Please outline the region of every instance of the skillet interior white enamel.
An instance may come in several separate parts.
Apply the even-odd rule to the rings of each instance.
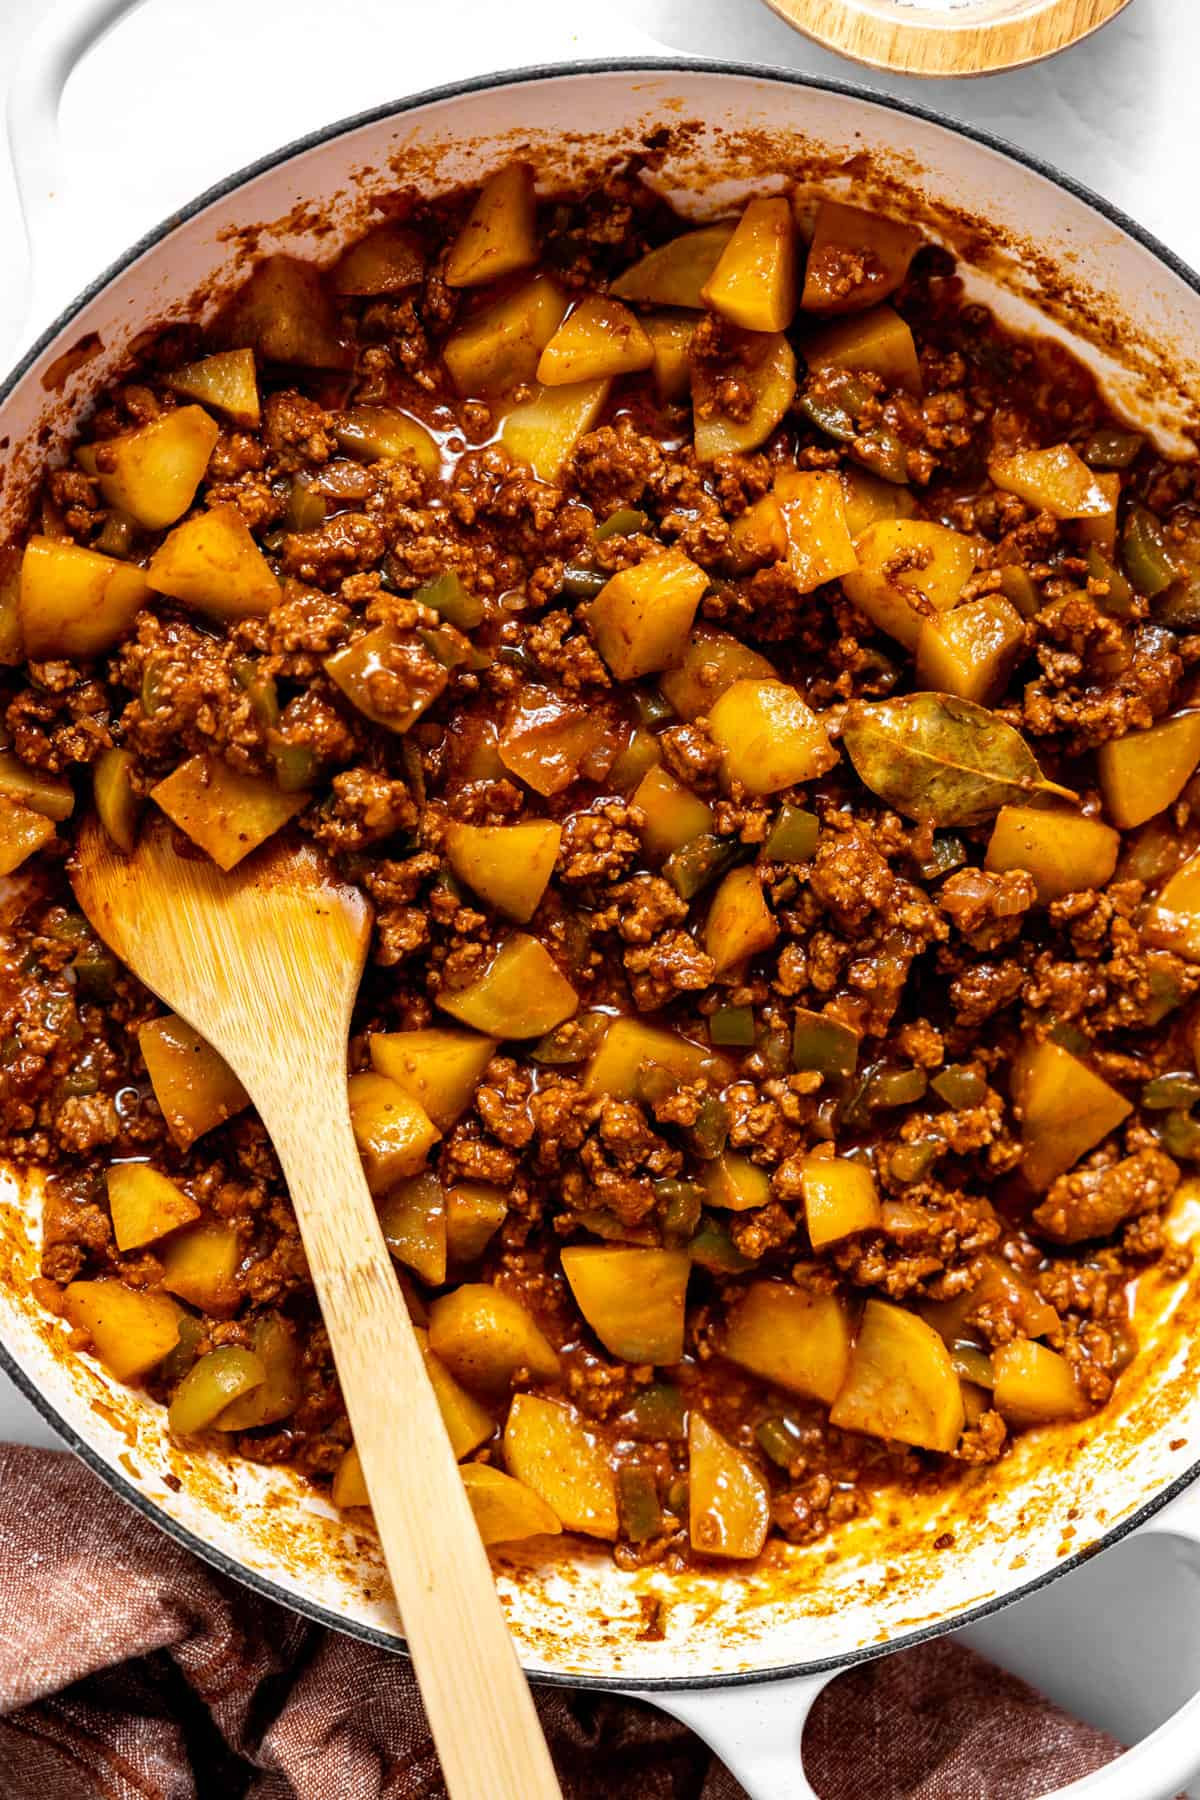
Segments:
[[[725,211],[749,189],[790,182],[907,211],[962,256],[970,287],[1017,325],[1068,334],[1126,413],[1181,447],[1200,401],[1200,286],[1166,251],[1092,198],[989,141],[946,128],[928,115],[856,92],[732,66],[635,64],[513,74],[428,95],[322,132],[209,192],[100,278],[39,343],[0,393],[0,523],[20,521],[38,463],[67,433],[141,332],[168,319],[210,310],[250,257],[280,248],[330,259],[369,216],[371,195],[408,182],[431,192],[473,180],[517,153],[533,159],[548,190],[594,179],[612,158],[639,153],[647,176],[697,218]],[[524,1664],[543,1677],[619,1687],[680,1686],[829,1668],[945,1628],[1035,1586],[1150,1515],[1200,1470],[1200,1279],[1169,1286],[1150,1276],[1138,1298],[1144,1349],[1105,1415],[1071,1430],[1027,1435],[1005,1461],[802,1550],[777,1548],[761,1567],[681,1575],[618,1572],[605,1549],[566,1540],[496,1555],[497,1576]],[[385,1645],[400,1642],[375,1545],[289,1475],[170,1443],[162,1411],[65,1349],[64,1327],[41,1311],[30,1293],[39,1236],[37,1187],[0,1175],[0,1361],[104,1478],[202,1555],[300,1610]],[[1171,1226],[1181,1239],[1200,1233],[1200,1204],[1185,1192]]]

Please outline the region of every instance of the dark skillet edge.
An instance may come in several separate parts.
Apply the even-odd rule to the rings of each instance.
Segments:
[[[174,229],[259,176],[304,153],[358,129],[444,101],[495,88],[598,74],[697,74],[747,78],[834,94],[919,120],[991,150],[1027,168],[1088,206],[1133,239],[1200,297],[1200,275],[1144,227],[1090,188],[999,136],[942,118],[931,109],[854,83],[819,78],[759,64],[706,58],[611,58],[528,66],[442,85],[354,114],[300,137],[222,179],[150,230],[77,295],[41,334],[0,385],[0,406],[45,350],[67,329],[79,311]],[[1017,1588],[877,1644],[832,1657],[770,1669],[705,1676],[637,1678],[533,1671],[530,1678],[536,1684],[563,1688],[645,1694],[752,1686],[837,1672],[963,1629],[1034,1593],[1129,1536],[1182,1495],[1200,1475],[1200,1457],[1189,1468],[1089,1546],[1079,1549]],[[283,1588],[183,1527],[81,1438],[0,1342],[0,1367],[74,1453],[114,1491],[174,1541],[237,1583],[313,1622],[393,1653],[407,1654],[404,1640],[378,1627],[352,1620]]]

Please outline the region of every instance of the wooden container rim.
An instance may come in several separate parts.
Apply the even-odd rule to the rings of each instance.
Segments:
[[[964,9],[960,23],[943,12],[941,18],[899,17],[889,20],[862,9],[856,0],[765,0],[780,17],[821,46],[872,68],[927,78],[969,77],[1015,69],[1040,61],[1084,39],[1120,13],[1130,0],[1046,0],[1038,10],[984,23],[972,22],[971,12]]]

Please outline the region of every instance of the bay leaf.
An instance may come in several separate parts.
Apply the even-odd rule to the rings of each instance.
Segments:
[[[994,713],[970,701],[938,693],[920,692],[871,704],[859,702],[847,709],[841,739],[860,780],[890,806],[909,818],[941,827],[978,825],[989,821],[1002,806],[1052,796],[1076,800],[1078,796],[1045,778],[1030,747],[1020,733]]]

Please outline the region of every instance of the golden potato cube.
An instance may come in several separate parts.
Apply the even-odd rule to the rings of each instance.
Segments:
[[[1106,472],[1092,470],[1094,482],[1108,502],[1108,511],[1074,521],[1074,535],[1081,545],[1096,544],[1111,562],[1115,562],[1119,504],[1122,488],[1122,477],[1118,471]]]
[[[992,1354],[994,1381],[992,1404],[1007,1422],[1018,1427],[1032,1426],[1064,1419],[1079,1419],[1087,1414],[1088,1404],[1077,1383],[1071,1365],[1065,1357],[1044,1345],[1026,1340],[1016,1339],[996,1347]]]
[[[64,1315],[75,1330],[86,1333],[99,1360],[118,1381],[130,1382],[152,1370],[176,1346],[183,1309],[167,1295],[157,1291],[134,1291],[115,1279],[75,1281],[64,1290]]]
[[[334,435],[340,447],[350,455],[366,462],[398,459],[409,455],[425,475],[434,478],[441,471],[441,452],[437,442],[428,429],[415,418],[395,407],[379,405],[354,406],[336,416]]]
[[[222,1431],[243,1431],[274,1423],[290,1416],[297,1408],[302,1397],[302,1376],[299,1351],[294,1330],[278,1313],[268,1313],[257,1318],[252,1329],[252,1349],[265,1369],[265,1379],[262,1384],[228,1404],[215,1421],[215,1428]]]
[[[839,368],[876,373],[889,385],[917,393],[921,390],[920,366],[911,328],[892,307],[884,305],[830,326],[803,342],[802,352],[810,368]]]
[[[502,1189],[491,1184],[476,1182],[461,1182],[447,1190],[447,1237],[449,1258],[456,1263],[466,1263],[478,1260],[506,1218],[509,1210],[507,1197]]]
[[[1064,520],[1106,517],[1114,512],[1115,503],[1112,491],[1101,485],[1097,476],[1069,445],[1064,444],[1041,450],[1025,450],[990,458],[987,473],[997,487],[1017,495],[1029,505]]]
[[[555,1380],[560,1372],[559,1357],[529,1312],[512,1295],[487,1283],[466,1284],[435,1300],[430,1308],[429,1347],[455,1378],[472,1391],[493,1399],[506,1394],[517,1371],[524,1370],[542,1380]]]
[[[625,270],[610,285],[609,292],[619,299],[694,310],[703,310],[703,288],[715,270],[736,228],[732,222],[722,222],[678,235],[644,256]]]
[[[989,595],[923,621],[916,642],[916,679],[920,688],[986,704],[1002,691],[1025,645],[1024,623],[1014,607],[1000,595]]]
[[[423,1281],[432,1286],[441,1286],[446,1279],[447,1253],[446,1196],[436,1176],[427,1171],[405,1180],[388,1190],[378,1203],[378,1215],[385,1240],[392,1257],[413,1270]]]
[[[1142,935],[1145,942],[1158,948],[1171,951],[1189,961],[1200,962],[1200,853],[1188,859],[1164,885],[1145,914],[1142,923]]]
[[[376,1071],[392,1080],[417,1101],[441,1132],[448,1130],[465,1111],[498,1044],[494,1038],[437,1027],[394,1033],[371,1033],[369,1044],[371,1062]]]
[[[555,690],[527,682],[515,696],[497,742],[498,758],[504,767],[545,798],[557,793],[577,780],[589,757],[609,740],[604,719],[581,705],[566,700]]]
[[[251,534],[240,510],[233,504],[219,504],[175,527],[153,556],[145,575],[150,587],[222,622],[267,615],[280,599],[279,583]]]
[[[764,1479],[747,1456],[731,1445],[694,1406],[689,1413],[688,1441],[689,1455],[689,1536],[693,1550],[705,1556],[740,1559],[757,1557],[763,1547],[770,1521],[769,1491]]]
[[[45,816],[29,807],[5,798],[0,798],[0,876],[10,875],[32,856],[55,838],[56,834],[53,822]]]
[[[162,1286],[205,1313],[226,1317],[235,1311],[241,1299],[235,1278],[243,1254],[236,1225],[227,1220],[202,1218],[174,1233],[162,1248]]]
[[[786,335],[773,333],[746,333],[741,337],[736,360],[719,368],[704,364],[693,371],[694,424],[693,437],[695,457],[704,464],[724,454],[751,451],[761,445],[786,415],[796,392],[795,354]],[[719,384],[728,373],[738,377],[750,392],[751,406],[747,416],[735,418],[719,411]]]
[[[475,286],[498,280],[537,262],[536,204],[533,169],[526,163],[512,162],[485,179],[446,260],[444,279],[449,287]]]
[[[542,1535],[558,1535],[562,1529],[559,1519],[544,1499],[531,1488],[491,1465],[478,1462],[463,1466],[462,1477],[484,1546]]]
[[[711,831],[713,820],[711,808],[661,767],[656,766],[647,771],[633,796],[633,803],[646,814],[641,836],[647,852],[654,857],[664,857],[698,836]]]
[[[766,1204],[770,1197],[770,1178],[766,1171],[753,1163],[747,1157],[725,1150],[713,1161],[705,1165],[701,1179],[710,1205],[724,1210],[740,1212],[756,1209]]]
[[[425,1368],[455,1457],[460,1460],[492,1436],[496,1428],[496,1421],[486,1407],[463,1387],[430,1349],[427,1330],[416,1328],[415,1333],[423,1356]]]
[[[1053,1042],[1030,1042],[1018,1052],[1012,1071],[1011,1092],[1022,1119],[1022,1172],[1032,1188],[1042,1191],[1125,1120],[1132,1111],[1132,1104],[1070,1052]]]
[[[770,947],[777,937],[779,927],[766,903],[759,877],[752,866],[741,866],[730,870],[721,881],[710,904],[704,930],[704,947],[714,963],[714,972],[720,974]]]
[[[308,793],[284,793],[268,778],[240,774],[214,757],[199,754],[188,759],[151,790],[151,797],[164,813],[224,871],[229,871],[306,806]]]
[[[421,284],[425,275],[425,261],[419,235],[402,224],[387,220],[374,228],[348,247],[332,271],[331,286],[336,293],[364,297],[398,294]]]
[[[791,207],[785,196],[751,199],[700,294],[705,304],[739,328],[761,332],[783,332],[789,327],[795,311],[797,295],[795,235]]]
[[[614,1019],[586,1068],[583,1085],[585,1093],[606,1095],[618,1099],[634,1099],[638,1093],[638,1073],[645,1064],[666,1069],[683,1084],[689,1084],[708,1076],[718,1080],[730,1078],[729,1062],[708,1046],[695,1043],[671,1031],[649,1025],[636,1018],[620,1017]]]
[[[947,1348],[938,1333],[915,1313],[875,1298],[867,1301],[845,1383],[831,1408],[830,1421],[839,1428],[946,1453],[954,1450],[964,1429],[965,1417],[961,1386]]]
[[[652,342],[635,315],[623,303],[608,296],[595,295],[585,298],[560,325],[540,355],[535,378],[541,383],[551,387],[615,377],[652,367],[655,358]]]
[[[806,1222],[812,1247],[818,1250],[852,1235],[878,1226],[881,1218],[880,1201],[873,1174],[867,1164],[846,1158],[811,1155],[804,1159],[801,1176]]]
[[[551,483],[557,480],[580,438],[596,424],[605,404],[611,384],[606,378],[559,387],[534,386],[530,397],[506,409],[500,420],[500,440],[516,460],[525,462],[540,481]]]
[[[630,1364],[675,1365],[683,1356],[685,1305],[691,1261],[686,1251],[601,1245],[563,1248],[561,1255],[562,1266],[579,1310],[608,1352]]]
[[[1200,711],[1183,713],[1101,745],[1097,757],[1098,776],[1106,810],[1118,828],[1130,830],[1172,806],[1200,764]]]
[[[169,412],[135,431],[83,447],[76,455],[82,467],[96,478],[100,493],[109,505],[120,509],[146,530],[157,531],[179,519],[193,501],[220,433],[218,425],[200,405],[189,405]]]
[[[176,394],[222,413],[235,424],[250,430],[256,430],[262,420],[254,352],[248,347],[218,353],[179,368],[167,377],[167,386]]]
[[[653,354],[653,373],[656,392],[661,401],[679,404],[689,396],[691,383],[691,369],[687,353],[697,322],[688,312],[645,314],[640,322],[651,342]]]
[[[996,818],[986,851],[985,868],[999,872],[1023,868],[1035,878],[1040,902],[1045,904],[1067,893],[1103,888],[1115,872],[1120,846],[1119,833],[1100,821],[1065,811],[1015,805],[1003,807]]]
[[[406,638],[385,623],[359,636],[322,660],[325,671],[355,708],[374,723],[401,735],[408,730],[443,691],[449,679],[447,670],[434,662],[418,638]]]
[[[852,539],[855,543],[871,525],[882,519],[911,518],[916,510],[916,502],[911,490],[903,485],[887,481],[853,465],[846,465],[840,472],[844,493],[846,523]]]
[[[311,261],[278,253],[263,259],[237,294],[224,320],[223,334],[233,347],[252,347],[264,361],[320,368],[348,368],[354,359],[348,340],[343,337],[337,315],[320,270]]]
[[[667,667],[676,659],[692,625],[700,600],[710,584],[708,574],[676,547],[654,555],[612,576],[586,611],[586,621],[602,657],[618,680],[630,680]]]
[[[267,1371],[258,1356],[246,1347],[231,1344],[221,1346],[201,1356],[184,1377],[172,1396],[168,1410],[169,1429],[177,1435],[187,1436],[207,1429],[215,1424],[226,1407],[265,1384]]]
[[[755,502],[734,520],[730,530],[729,560],[734,572],[745,573],[755,568],[780,561],[788,555],[789,547],[788,529],[783,510],[775,494],[769,493]]]
[[[609,1540],[618,1536],[618,1514],[614,1468],[604,1445],[573,1407],[529,1393],[520,1393],[512,1401],[504,1434],[504,1458],[512,1475],[539,1495],[566,1529]]]
[[[142,803],[132,786],[133,755],[129,752],[115,747],[103,751],[92,765],[93,795],[97,813],[107,835],[119,849],[131,854],[136,841],[137,824]]]
[[[843,577],[843,588],[854,605],[876,626],[915,652],[924,620],[955,607],[975,566],[976,550],[970,538],[955,530],[922,520],[900,518],[879,520],[865,531],[855,544],[860,567]]]
[[[550,821],[540,820],[507,825],[485,826],[450,821],[446,826],[445,851],[453,873],[483,900],[519,923],[530,921],[550,881],[559,851],[562,827]]]
[[[20,805],[56,822],[64,821],[74,811],[75,797],[69,781],[49,775],[24,763],[11,752],[0,750],[0,799]]]
[[[506,941],[481,976],[461,988],[442,987],[435,998],[439,1006],[463,1023],[499,1040],[542,1036],[576,1012],[579,998],[540,941],[518,932]]]
[[[169,1013],[145,1024],[138,1030],[138,1044],[157,1101],[173,1141],[185,1150],[198,1138],[248,1107],[249,1097],[237,1076],[216,1050],[182,1019]]]
[[[333,1505],[342,1510],[370,1507],[370,1499],[362,1469],[360,1457],[356,1447],[351,1445],[344,1453],[334,1474],[330,1497]]]
[[[769,1383],[828,1404],[836,1397],[845,1380],[851,1352],[850,1324],[844,1303],[834,1294],[811,1293],[784,1282],[759,1280],[751,1284],[729,1312],[723,1348],[726,1357]]]
[[[776,476],[772,490],[783,514],[787,534],[789,562],[800,593],[808,593],[821,584],[838,578],[858,568],[858,558],[846,523],[844,489],[837,473],[782,469]]]
[[[421,1170],[431,1147],[442,1136],[418,1102],[397,1083],[373,1070],[350,1076],[348,1083],[350,1116],[369,1187],[376,1194]]]
[[[837,753],[830,744],[824,725],[793,687],[778,681],[740,679],[726,689],[709,711],[709,732],[723,754],[723,776],[727,786],[738,782],[751,794],[767,794],[817,777],[837,763]]]
[[[108,650],[127,633],[149,593],[147,571],[70,543],[35,535],[28,540],[21,563],[17,606],[25,655],[36,660],[61,657],[86,661]]]
[[[106,1174],[107,1195],[117,1249],[123,1252],[139,1248],[198,1218],[201,1210],[197,1203],[173,1181],[145,1163],[122,1163],[109,1168]]]
[[[904,223],[841,203],[825,199],[820,205],[808,254],[801,308],[830,314],[863,311],[899,288],[922,241],[920,233]],[[861,264],[862,276],[853,286],[846,288],[847,252],[852,264]]]
[[[735,637],[701,622],[693,628],[679,662],[662,673],[659,685],[664,696],[682,719],[689,720],[709,714],[715,701],[736,681],[746,679],[778,680],[777,671],[767,658]]]
[[[539,275],[464,319],[445,342],[442,355],[456,388],[463,396],[499,394],[534,380],[540,356],[564,319],[569,301],[552,279]]]

